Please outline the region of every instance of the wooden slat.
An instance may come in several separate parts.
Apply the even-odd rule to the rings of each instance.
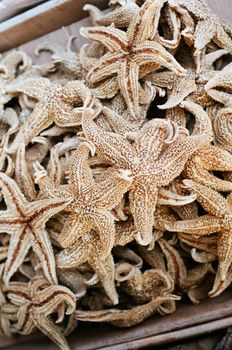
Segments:
[[[88,1],[84,0],[51,0],[36,7],[10,19],[0,24],[0,52],[3,52],[39,37],[47,33],[49,33],[57,29],[77,21],[86,16],[86,12],[82,11],[82,6]],[[88,3],[96,4],[101,8],[105,6],[106,2],[105,0],[92,0]]]

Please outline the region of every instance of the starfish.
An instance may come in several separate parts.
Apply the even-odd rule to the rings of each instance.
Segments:
[[[153,215],[155,211],[158,196],[159,188],[167,185],[176,177],[180,174],[188,158],[199,148],[205,143],[205,136],[201,135],[195,136],[191,136],[181,135],[181,130],[178,138],[178,127],[170,122],[165,120],[157,119],[151,121],[145,124],[141,130],[131,136],[135,142],[131,142],[124,137],[118,134],[105,132],[93,122],[93,111],[87,109],[83,115],[82,125],[86,138],[93,142],[96,148],[98,154],[102,159],[118,168],[128,169],[132,172],[133,180],[130,190],[130,206],[138,232],[137,239],[140,244],[146,245],[150,243],[152,238]]]
[[[176,5],[182,7],[187,10],[196,17],[197,21],[196,27],[193,35],[194,41],[195,55],[198,55],[206,46],[212,40],[215,44],[224,49],[229,53],[232,53],[232,41],[230,37],[227,33],[223,25],[218,17],[211,10],[207,5],[206,1],[202,0],[195,0],[191,1],[187,0],[169,0],[170,5],[175,7]]]
[[[70,181],[69,188],[65,190],[61,186],[57,188],[50,179],[43,167],[35,164],[35,180],[39,185],[43,193],[51,198],[56,198],[60,195],[73,198],[72,203],[65,209],[69,214],[67,220],[59,238],[59,242],[62,247],[66,248],[72,245],[80,237],[86,232],[90,232],[93,229],[97,231],[101,245],[101,256],[108,256],[114,243],[114,220],[110,210],[116,207],[120,202],[124,194],[128,189],[132,181],[130,175],[130,171],[120,170],[113,172],[108,172],[95,182],[88,162],[89,152],[94,152],[94,147],[86,142],[84,142],[77,147],[70,164]]]
[[[185,74],[185,71],[174,58],[171,54],[164,49],[162,45],[152,39],[156,30],[158,13],[156,8],[160,6],[160,3],[152,0],[147,0],[140,9],[134,21],[131,22],[126,33],[119,29],[112,27],[103,27],[81,28],[80,32],[83,36],[97,41],[103,44],[109,51],[100,60],[97,65],[90,70],[87,76],[87,80],[90,87],[95,87],[110,80],[116,81],[116,88],[120,90],[127,104],[129,110],[132,116],[135,120],[139,115],[139,93],[141,87],[138,81],[139,77],[153,71],[161,66],[170,69],[179,75]],[[113,97],[115,91],[112,93],[108,97]]]
[[[16,182],[3,173],[0,173],[0,186],[2,190],[3,196],[7,205],[7,210],[2,210],[0,213],[0,232],[5,232],[11,235],[7,260],[5,264],[5,269],[3,277],[4,282],[8,283],[10,279],[24,260],[25,257],[31,247],[39,257],[46,277],[53,283],[57,282],[55,267],[55,262],[52,247],[47,233],[45,229],[45,225],[49,218],[61,211],[70,203],[71,199],[69,198],[61,198],[41,200],[31,202],[27,201]]]
[[[29,334],[37,328],[45,334],[63,350],[70,350],[66,340],[58,327],[54,322],[51,315],[58,312],[58,318],[56,323],[64,321],[63,320],[65,312],[68,316],[74,312],[76,305],[76,297],[67,287],[55,285],[50,285],[46,279],[37,273],[30,283],[18,282],[10,282],[8,286],[4,287],[4,291],[13,304],[19,308],[17,323],[13,325],[18,334]]]
[[[231,253],[232,250],[230,241],[231,239],[231,222],[232,218],[231,209],[231,194],[228,195],[226,199],[221,195],[215,191],[205,186],[195,183],[191,180],[184,180],[185,185],[196,193],[199,202],[208,213],[208,214],[201,216],[191,220],[176,221],[175,223],[166,224],[166,230],[177,232],[181,232],[198,236],[203,236],[218,232],[217,253],[218,251],[219,264],[217,274],[222,282],[226,279],[227,272],[232,262]]]
[[[16,77],[18,68],[22,71],[27,69],[31,67],[32,62],[30,58],[26,53],[22,51],[12,50],[3,57],[0,61],[0,70],[4,72],[3,77],[4,79],[8,81],[12,80]]]
[[[156,313],[158,307],[162,307],[162,304],[165,304],[166,302],[179,300],[180,298],[176,296],[171,294],[166,294],[168,295],[160,296],[143,305],[136,306],[128,310],[124,310],[112,309],[96,311],[89,311],[75,310],[75,316],[78,320],[82,321],[99,322],[106,322],[118,327],[130,327],[142,322],[144,320]]]
[[[17,135],[12,144],[8,149],[8,153],[14,153],[22,142],[26,145],[36,136],[54,122],[59,126],[64,127],[73,126],[77,126],[81,124],[81,120],[80,118],[84,107],[75,107],[82,104],[85,107],[95,107],[100,111],[100,105],[82,81],[70,81],[64,86],[58,83],[51,83],[49,79],[45,78],[28,79],[24,81],[19,80],[19,81],[8,85],[6,88],[7,93],[13,95],[20,93],[22,93],[32,97],[38,101],[32,113],[24,122],[21,126]]]

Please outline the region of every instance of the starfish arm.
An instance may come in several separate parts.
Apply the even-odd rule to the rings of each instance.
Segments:
[[[153,176],[157,185],[163,186],[167,185],[182,172],[185,164],[190,156],[198,149],[202,147],[206,140],[206,135],[198,135],[196,136],[190,136],[184,137],[180,136],[177,140],[170,144],[168,148],[160,155],[159,159],[155,161]]]
[[[211,142],[213,138],[213,133],[211,120],[208,115],[200,105],[195,103],[191,101],[182,101],[181,106],[194,115],[195,119],[195,124],[194,129],[192,133],[192,135],[204,134],[208,136],[208,142]]]
[[[87,139],[91,141],[95,145],[97,152],[102,159],[106,161],[114,164],[122,168],[130,168],[130,159],[128,160],[129,157],[133,158],[133,149],[131,145],[127,139],[120,135],[113,133],[106,132],[95,124],[93,121],[93,114],[91,110],[86,110],[83,114],[82,120],[82,124],[83,130]]]
[[[53,283],[57,284],[56,267],[55,261],[54,254],[51,242],[47,231],[41,228],[37,228],[37,229],[32,230],[35,240],[35,241],[32,247],[37,256],[41,263],[44,274],[48,280],[52,283]]]
[[[133,62],[134,62],[139,66],[141,66],[147,64],[155,63],[161,65],[166,68],[169,69],[178,75],[182,75],[186,74],[186,71],[175,59],[162,45],[154,41],[145,41],[145,42],[139,45],[134,49],[133,54]]]
[[[226,55],[228,53],[227,51],[223,49],[220,49],[209,53],[205,55],[204,62],[205,67],[209,69],[212,69],[213,65],[215,62],[216,61],[224,55]]]
[[[70,163],[71,163],[70,168],[70,186],[73,191],[77,197],[84,197],[89,195],[93,190],[95,184],[90,166],[89,167],[88,161],[89,153],[91,152],[93,156],[95,152],[95,148],[93,144],[89,142],[83,142],[78,146],[76,150],[73,154]]]
[[[165,228],[169,231],[176,232],[181,232],[189,234],[197,235],[202,236],[207,235],[218,232],[220,229],[221,231],[222,224],[222,220],[213,216],[208,214],[194,219],[189,220],[177,221],[173,223],[171,223],[165,224]]]
[[[39,101],[43,99],[46,95],[47,91],[51,88],[51,83],[49,79],[40,77],[35,78],[37,79],[27,79],[25,80],[19,79],[19,81],[12,82],[6,85],[6,90],[8,94],[13,94],[22,93],[31,97]]]
[[[137,12],[135,18],[131,21],[127,31],[128,35],[128,40],[129,44],[140,43],[144,41],[144,40],[153,39],[158,27],[161,9],[166,1],[162,0],[158,0],[156,1],[148,0],[144,2],[144,3]]]
[[[221,146],[226,148],[231,149],[232,145],[232,122],[231,124],[232,108],[230,107],[225,107],[220,110],[217,114],[213,121],[214,129],[216,138],[216,142],[221,145]]]
[[[70,214],[70,215],[67,219],[59,236],[58,241],[64,249],[70,247],[82,236],[90,229],[90,225],[88,224],[87,220],[80,216],[74,214],[74,215]]]
[[[136,182],[130,191],[129,196],[131,210],[134,220],[135,226],[137,230],[137,233],[135,237],[138,243],[142,245],[148,245],[152,240],[153,218],[158,198],[158,190],[155,184],[151,183],[153,182],[147,183],[140,179],[141,182]]]
[[[70,350],[70,349],[66,340],[64,336],[61,332],[59,328],[54,322],[51,317],[46,317],[42,314],[34,312],[33,313],[33,321],[35,325],[39,330],[50,338],[60,349],[65,350]]]
[[[67,316],[71,314],[75,311],[76,303],[76,298],[74,294],[66,287],[62,286],[52,285],[40,291],[36,291],[33,296],[33,312],[40,313],[46,316],[51,314],[56,311],[61,303],[65,303],[67,308],[66,311]]]
[[[27,303],[24,304],[24,305],[20,307],[17,315],[18,319],[17,323],[15,324],[15,328],[19,334],[27,335],[31,333],[31,332],[35,330],[35,326],[33,321],[30,315],[30,312],[31,302]]]
[[[87,77],[87,81],[89,82],[90,86],[94,88],[94,84],[102,81],[103,80],[108,79],[117,74],[123,61],[124,61],[124,57],[125,55],[121,53],[117,53],[111,54],[107,53],[100,59],[97,65],[93,66],[93,68],[89,70]]]
[[[25,257],[32,245],[34,241],[34,238],[30,231],[27,229],[25,225],[22,226],[22,227],[11,236],[9,248],[8,255],[5,265],[4,276],[3,274],[3,279],[6,284],[8,284],[10,279],[17,270],[19,267],[23,262]]]
[[[218,248],[218,257],[219,261],[218,270],[220,277],[221,281],[222,281],[226,280],[228,271],[229,267],[230,268],[232,261],[232,256],[231,258],[232,250],[232,245],[231,238],[232,230],[224,232],[222,230],[221,232],[218,236],[218,240],[217,244]]]
[[[123,60],[125,61],[121,62],[118,74],[118,85],[128,107],[130,113],[133,119],[137,119],[136,118],[139,114],[139,84],[138,79],[139,71],[139,67],[135,62],[127,60]]]
[[[27,198],[30,201],[36,198],[36,191],[35,189],[33,180],[26,162],[26,151],[25,146],[23,143],[19,148],[17,152],[16,158],[15,169],[15,178],[20,188]]]
[[[133,124],[126,119],[120,114],[109,108],[105,106],[106,107],[103,107],[102,111],[104,114],[111,127],[112,127],[115,132],[121,135],[124,135],[129,132],[133,132],[134,131],[134,127]]]
[[[26,303],[29,303],[31,299],[30,296],[28,286],[26,283],[22,282],[11,282],[7,285],[4,285],[3,290],[7,295],[10,300],[13,304],[18,306],[22,306]]]
[[[158,297],[146,304],[138,306],[136,306],[129,310],[120,310],[112,309],[101,311],[86,311],[76,310],[75,315],[78,320],[94,322],[105,322],[110,323],[118,327],[130,327],[135,325],[141,322],[155,313],[158,307],[163,304],[171,300],[178,300],[178,297],[170,294]]]
[[[129,170],[117,169],[119,170],[108,172],[107,170],[106,175],[107,177],[98,182],[96,186],[95,190],[93,194],[92,200],[94,204],[98,209],[109,210],[113,209],[121,202],[124,193],[128,191],[129,188],[132,183],[133,179]]]
[[[188,73],[188,74],[182,77],[176,78],[169,95],[166,103],[162,105],[157,106],[161,109],[167,109],[172,108],[176,106],[180,103],[189,95],[197,89],[197,87],[195,81],[195,75],[190,73]]]
[[[83,27],[80,29],[80,33],[83,37],[94,40],[101,43],[103,45],[112,53],[117,52],[125,52],[128,50],[127,35],[125,32],[119,29],[115,28],[111,26],[107,27],[100,26],[98,27]]]
[[[132,241],[133,241],[136,233],[136,229],[132,220],[130,218],[125,222],[121,223],[116,223],[115,228],[115,245],[123,246]]]
[[[93,88],[91,90],[95,97],[102,99],[110,98],[114,97],[117,93],[119,89],[118,82],[118,80],[116,76],[111,77],[113,78],[108,78],[102,81],[100,85]]]
[[[172,192],[163,188],[162,187],[159,191],[158,204],[161,205],[166,205],[179,206],[186,205],[193,202],[196,198],[196,195],[194,194],[188,195],[190,196],[184,195],[180,195]]]
[[[191,180],[184,180],[183,182],[185,186],[193,191],[196,195],[198,200],[206,211],[211,214],[219,217],[219,218],[224,216],[228,211],[229,210],[227,206],[226,200],[222,195],[210,188],[203,185],[197,183]]]
[[[95,271],[106,293],[114,304],[118,304],[118,295],[115,286],[114,278],[115,266],[114,262],[113,257],[110,253],[108,256],[103,259],[99,259],[98,257],[93,255],[89,263]]]
[[[195,32],[194,33],[194,37],[195,41],[194,42],[194,46],[196,50],[196,52],[199,52],[206,47],[206,46],[213,38],[215,36],[216,30],[214,20],[213,22],[211,18],[200,21],[199,21],[196,26]]]
[[[0,187],[7,206],[9,208],[16,213],[17,213],[16,216],[21,216],[22,218],[25,216],[23,210],[24,206],[28,203],[25,197],[18,186],[16,182],[5,174],[1,172],[0,173]]]
[[[21,219],[19,215],[16,215],[14,210],[8,210],[4,211],[0,211],[0,233],[4,233],[13,234],[18,230],[20,230],[22,223]]]
[[[61,252],[56,255],[56,261],[57,267],[62,269],[69,268],[75,268],[77,267],[88,260],[88,256],[89,254],[90,248],[89,244],[84,242],[80,239],[76,242],[76,244],[72,246],[61,251]]]
[[[214,37],[214,41],[218,46],[223,48],[224,49],[229,53],[232,54],[232,41],[231,37],[227,34],[222,25],[221,24],[217,26],[216,34]]]

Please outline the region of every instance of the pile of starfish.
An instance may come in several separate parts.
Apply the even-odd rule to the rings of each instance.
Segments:
[[[105,322],[120,327],[134,326],[154,314],[163,315],[173,313],[183,295],[195,304],[208,297],[216,297],[232,283],[232,62],[232,25],[223,22],[211,11],[203,0],[110,0],[108,10],[103,12],[91,4],[83,7],[90,14],[93,26],[80,28],[80,35],[89,40],[77,53],[72,47],[74,37],[70,37],[66,47],[43,41],[36,49],[37,56],[46,50],[49,54],[49,62],[34,66],[30,57],[22,50],[12,50],[0,58],[0,302],[0,330],[3,335],[28,334],[39,329],[62,349],[69,349],[66,338],[82,321]]]

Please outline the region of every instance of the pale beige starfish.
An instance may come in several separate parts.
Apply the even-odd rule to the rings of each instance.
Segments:
[[[3,173],[0,173],[0,185],[3,196],[7,206],[7,210],[2,210],[0,213],[0,231],[5,232],[11,235],[7,260],[6,261],[3,279],[5,283],[8,283],[10,279],[24,260],[25,257],[31,246],[39,257],[46,277],[53,283],[57,282],[55,267],[55,262],[51,243],[45,228],[45,225],[48,219],[65,208],[70,202],[72,198],[61,198],[41,200],[31,202],[27,201],[25,197],[19,188],[16,182]]]
[[[135,120],[139,115],[139,94],[143,92],[138,80],[143,75],[153,71],[162,66],[172,70],[179,75],[185,74],[185,71],[174,58],[171,54],[166,51],[157,41],[152,40],[156,32],[156,26],[158,25],[159,11],[156,10],[160,7],[160,2],[155,2],[151,0],[147,0],[142,6],[134,20],[130,24],[126,33],[119,29],[112,27],[103,27],[81,28],[80,33],[84,36],[102,43],[109,51],[100,60],[97,65],[90,70],[87,76],[87,80],[90,87],[95,87],[110,81],[115,81],[115,87],[112,91],[112,86],[108,93],[105,97],[109,98],[114,96],[118,90],[120,90],[126,102],[131,115]],[[97,93],[95,88],[95,95]]]

